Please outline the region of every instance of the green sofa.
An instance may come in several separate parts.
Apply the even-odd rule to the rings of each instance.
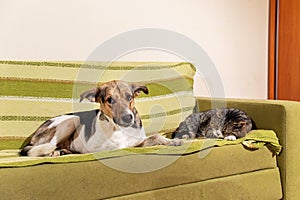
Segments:
[[[298,137],[296,133],[300,119],[300,102],[280,101],[225,99],[194,98],[192,94],[193,76],[196,70],[190,63],[113,63],[111,68],[102,68],[103,63],[84,65],[78,62],[38,62],[0,61],[1,93],[0,102],[1,108],[0,115],[0,185],[1,199],[283,199],[299,199],[297,187],[300,181],[297,177],[297,171],[300,161],[297,151]],[[186,141],[182,147],[168,147],[160,146],[145,148],[135,148],[90,154],[64,156],[57,158],[37,158],[19,157],[17,153],[32,131],[44,120],[52,116],[76,110],[91,109],[98,105],[87,103],[80,104],[68,101],[75,98],[82,91],[91,87],[91,83],[79,79],[78,72],[82,70],[103,70],[107,72],[103,79],[113,78],[144,83],[150,88],[151,97],[141,96],[137,101],[137,106],[148,135],[158,132],[167,136],[172,132],[185,117],[193,111],[205,110],[220,106],[235,107],[246,111],[254,120],[262,137],[268,132],[263,130],[272,130],[276,133],[283,151],[273,151],[277,143],[267,140],[253,141],[250,137],[249,141],[257,145],[253,149],[241,144],[245,141],[227,142],[219,140],[206,140]],[[22,69],[19,74],[14,74],[17,69]],[[143,74],[139,81],[138,74]]]

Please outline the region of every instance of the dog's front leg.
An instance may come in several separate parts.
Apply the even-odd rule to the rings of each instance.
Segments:
[[[170,139],[158,134],[154,135],[153,135],[146,138],[138,147],[153,146],[158,145],[175,146],[181,146],[183,144],[182,140],[178,139],[179,138],[171,139]]]
[[[80,118],[76,116],[66,120],[61,123],[56,127],[56,131],[54,137],[56,137],[56,146],[58,149],[49,154],[49,156],[54,157],[61,156],[59,155],[71,154],[72,152],[70,149],[69,144],[66,142],[70,137],[76,130],[80,125]]]

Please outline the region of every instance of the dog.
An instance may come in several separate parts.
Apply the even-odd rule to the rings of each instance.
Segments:
[[[96,102],[100,104],[100,108],[95,110],[66,114],[55,117],[44,122],[32,135],[29,143],[24,146],[20,152],[20,156],[46,156],[55,157],[67,154],[80,153],[78,154],[118,149],[130,147],[141,147],[159,145],[179,146],[183,143],[178,139],[169,139],[161,135],[157,134],[147,137],[144,130],[140,117],[137,110],[134,106],[134,98],[138,96],[141,92],[148,94],[149,92],[146,86],[128,82],[114,80],[98,86],[97,87],[85,92],[80,95],[80,103],[83,99],[87,99],[92,102]]]

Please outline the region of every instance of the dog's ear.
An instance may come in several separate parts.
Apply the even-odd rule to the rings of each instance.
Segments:
[[[134,93],[134,97],[139,96],[142,90],[145,94],[146,94],[150,93],[149,92],[148,88],[146,86],[137,84],[136,83],[132,83],[131,86],[132,89]]]
[[[94,88],[92,89],[84,92],[80,95],[80,99],[79,103],[80,102],[84,101],[82,100],[86,98],[87,99],[91,102],[96,102],[97,100],[97,96],[98,96],[100,92],[99,88]]]
[[[79,103],[80,102],[85,98],[92,102],[103,103],[104,101],[104,100],[106,93],[107,86],[105,84],[84,92],[80,95],[80,99]]]

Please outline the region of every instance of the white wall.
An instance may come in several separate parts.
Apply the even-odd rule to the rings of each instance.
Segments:
[[[0,59],[25,60],[85,60],[94,49],[103,42],[118,34],[128,31],[141,28],[159,28],[173,30],[188,37],[200,45],[207,53],[213,61],[222,79],[226,97],[237,98],[256,98],[263,99],[267,98],[267,62],[268,0],[163,0],[42,0],[18,0],[0,0]],[[121,60],[168,61],[177,61],[181,59],[165,52],[147,50],[130,54],[120,58]],[[195,87],[196,95],[205,96],[210,96],[209,89],[205,86],[205,82],[200,78],[201,74],[196,77]]]

